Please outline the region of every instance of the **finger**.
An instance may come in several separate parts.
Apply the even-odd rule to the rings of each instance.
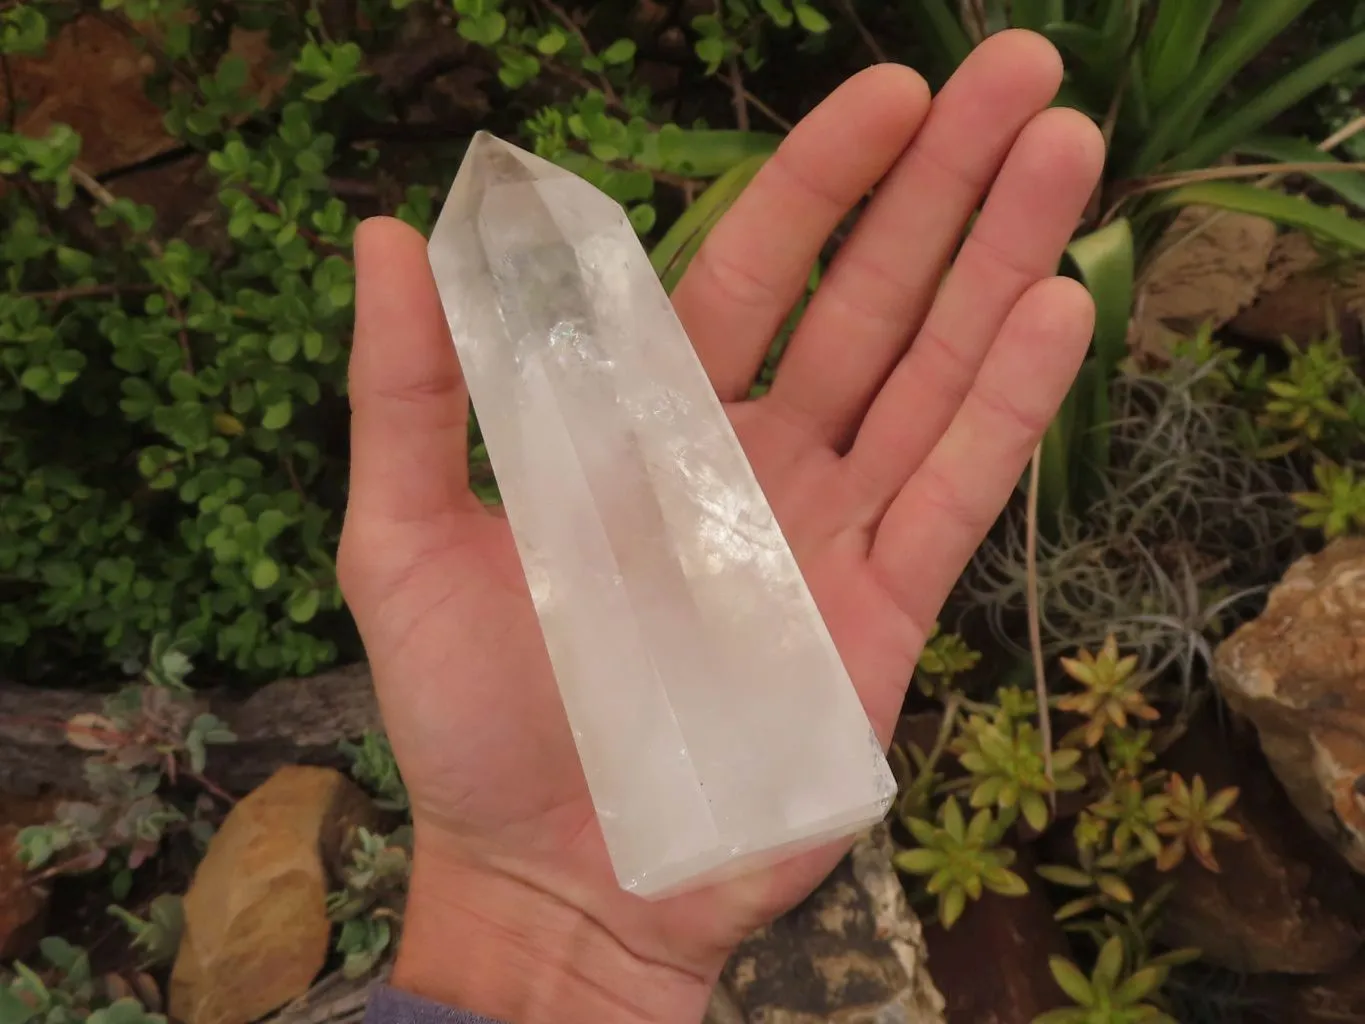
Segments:
[[[428,260],[425,239],[402,221],[377,217],[361,224],[355,233],[356,291],[355,331],[349,370],[349,392],[352,411],[350,492],[347,516],[393,523],[429,521],[473,501],[467,479],[467,393]]]
[[[771,392],[773,398],[815,422],[830,442],[841,448],[923,319],[971,212],[976,209],[1020,130],[1051,101],[1061,81],[1062,69],[1056,50],[1038,34],[1010,30],[991,37],[975,49],[934,100],[925,124],[887,179],[832,264],[789,345]]]
[[[883,64],[862,71],[840,86],[795,127],[703,244],[673,293],[673,303],[722,399],[731,400],[744,396],[780,323],[797,301],[822,246],[839,222],[893,164],[917,130],[929,106],[929,89],[919,74],[899,65]]]
[[[1087,349],[1094,323],[1094,307],[1087,290],[1075,280],[1053,277],[1033,285],[1015,305],[954,421],[889,507],[875,535],[870,555],[879,577],[903,611],[915,622],[931,623],[954,582],[1008,500],[1032,452],[1065,397]]]
[[[1039,115],[1022,131],[910,350],[893,371],[867,413],[848,457],[861,476],[872,483],[871,499],[879,508],[892,499],[931,449],[958,410],[1011,309],[1030,286],[1054,273],[1097,181],[1104,161],[1104,140],[1090,119],[1074,111],[1054,108]]]

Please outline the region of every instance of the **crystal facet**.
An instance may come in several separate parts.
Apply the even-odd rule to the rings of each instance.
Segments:
[[[430,259],[616,876],[623,887],[651,898],[709,882],[862,828],[882,818],[896,790],[885,756],[790,550],[694,350],[622,208],[585,180],[486,133],[478,134],[469,147],[429,243]]]

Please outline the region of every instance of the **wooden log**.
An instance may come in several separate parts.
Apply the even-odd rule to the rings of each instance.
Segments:
[[[216,783],[233,792],[248,792],[284,764],[345,765],[337,744],[382,727],[367,664],[357,664],[308,678],[287,678],[263,686],[248,696],[218,690],[197,695],[204,708],[221,717],[238,737],[235,743],[211,748],[209,773]],[[74,796],[85,792],[82,768],[86,753],[67,743],[61,725],[77,713],[100,712],[106,693],[40,689],[0,683],[0,790],[24,796],[51,791]]]

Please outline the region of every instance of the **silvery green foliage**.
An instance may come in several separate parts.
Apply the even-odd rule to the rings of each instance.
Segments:
[[[32,870],[52,866],[63,871],[94,871],[116,854],[121,871],[133,871],[157,851],[169,830],[184,826],[202,840],[203,806],[196,803],[189,813],[167,795],[167,785],[186,775],[202,782],[210,746],[232,742],[236,738],[219,718],[202,710],[184,680],[193,667],[186,650],[159,637],[152,644],[151,659],[140,682],[125,687],[105,700],[102,714],[79,714],[66,723],[67,741],[90,753],[83,768],[90,793],[89,799],[59,802],[54,822],[21,829],[18,838],[21,860]]]

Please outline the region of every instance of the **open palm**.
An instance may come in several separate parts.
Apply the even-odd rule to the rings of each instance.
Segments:
[[[1051,275],[1101,171],[1103,140],[1084,116],[1048,106],[1062,76],[1057,55],[1040,37],[1011,31],[983,43],[932,103],[921,79],[906,68],[879,65],[852,78],[798,125],[708,240],[674,293],[674,302],[777,515],[878,733],[887,743],[917,656],[952,583],[1002,507],[1074,375],[1090,335],[1093,308],[1080,285]],[[614,881],[506,520],[483,508],[467,487],[466,396],[419,234],[382,218],[357,232],[357,324],[351,370],[353,476],[340,560],[343,586],[367,645],[387,729],[414,802],[418,875],[412,895],[431,894],[431,906],[497,916],[482,894],[510,888],[593,922],[629,957],[706,981],[738,939],[807,894],[843,851],[839,846],[811,853],[754,876],[652,904],[622,891]],[[873,187],[875,195],[833,262],[791,341],[770,393],[750,402],[744,397],[776,329],[797,299],[820,248],[852,207]],[[976,208],[983,212],[959,249],[963,228]],[[413,905],[409,930],[427,913]]]

